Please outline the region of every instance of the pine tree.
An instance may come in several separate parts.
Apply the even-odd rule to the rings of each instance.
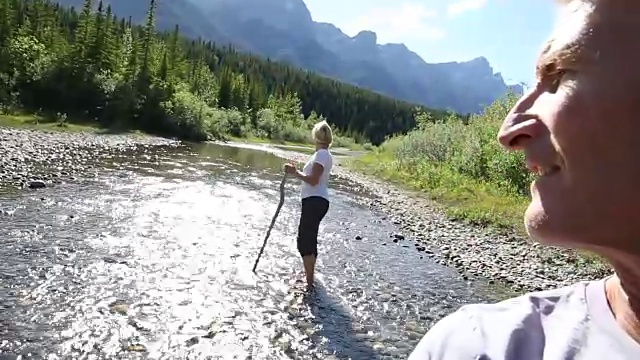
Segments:
[[[90,44],[94,43],[94,36],[95,30],[93,22],[93,18],[91,12],[92,4],[92,0],[84,0],[82,11],[79,16],[77,30],[75,31],[76,37],[74,53],[74,57],[80,61],[77,63],[87,66],[86,62]]]

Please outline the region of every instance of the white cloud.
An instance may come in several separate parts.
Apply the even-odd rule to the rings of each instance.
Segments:
[[[403,3],[399,6],[374,8],[363,14],[347,25],[342,28],[348,35],[353,36],[363,30],[370,30],[376,32],[380,43],[397,42],[405,42],[408,38],[435,39],[442,39],[445,35],[444,29],[428,24],[429,19],[433,19],[438,15],[436,11],[427,8],[422,5],[414,3]]]
[[[487,0],[460,0],[462,1],[457,1],[447,6],[447,15],[451,16],[455,16],[470,11],[474,11],[479,9],[483,7],[487,4]]]

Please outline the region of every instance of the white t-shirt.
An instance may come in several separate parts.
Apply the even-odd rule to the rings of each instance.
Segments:
[[[583,282],[557,289],[530,293],[494,304],[482,304],[466,305],[438,322],[423,338],[410,356],[409,360],[601,360],[640,360],[640,345],[618,326],[610,309],[605,294],[604,279],[596,281]]]
[[[333,162],[331,153],[326,149],[320,149],[313,154],[305,165],[302,171],[305,175],[310,175],[312,171],[313,165],[316,162],[323,166],[324,169],[317,185],[313,186],[303,181],[301,189],[301,199],[312,196],[320,196],[328,200],[329,200],[328,187],[328,183]]]

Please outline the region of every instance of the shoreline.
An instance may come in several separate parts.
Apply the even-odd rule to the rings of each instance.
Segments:
[[[537,291],[565,286],[579,281],[598,279],[614,273],[609,266],[589,260],[574,250],[551,247],[532,242],[514,230],[495,229],[452,219],[441,205],[429,199],[427,194],[405,188],[374,176],[365,174],[343,162],[352,158],[347,154],[343,153],[336,157],[337,161],[333,169],[333,175],[356,184],[374,195],[375,199],[365,204],[371,209],[382,213],[402,231],[401,242],[408,244],[412,242],[421,244],[415,248],[426,258],[457,270],[462,279],[501,284],[516,292]],[[305,161],[308,155],[292,150],[266,144],[256,144],[248,147],[269,152],[286,160]],[[220,145],[244,147],[248,144],[227,143]]]
[[[107,134],[83,130],[59,131],[46,129],[15,127],[0,125],[0,152],[4,155],[0,159],[0,187],[5,191],[9,189],[39,189],[48,187],[52,185],[76,181],[78,176],[92,177],[96,175],[95,161],[114,156],[125,156],[142,153],[151,148],[179,146],[179,142],[163,138],[137,133],[115,134]]]

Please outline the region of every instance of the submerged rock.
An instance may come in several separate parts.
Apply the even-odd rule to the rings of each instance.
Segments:
[[[33,180],[28,183],[28,187],[31,189],[39,189],[44,188],[47,186],[45,182],[41,180]]]

